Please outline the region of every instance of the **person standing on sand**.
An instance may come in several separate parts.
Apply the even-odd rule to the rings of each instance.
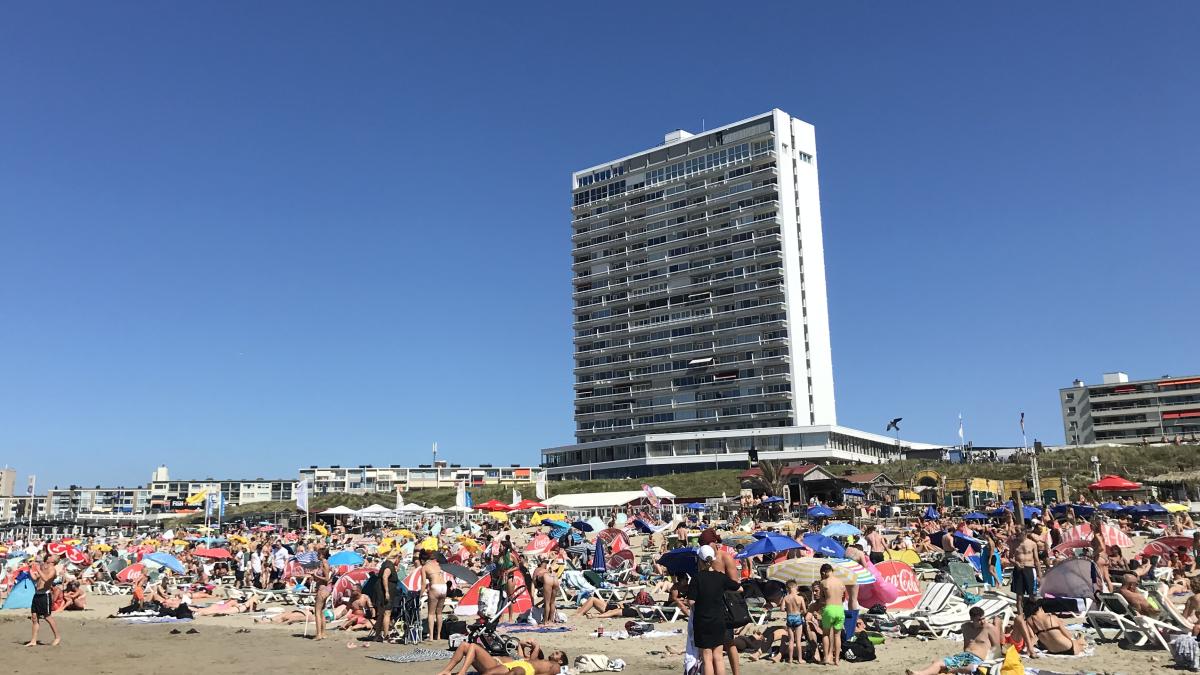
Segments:
[[[333,589],[333,572],[329,564],[329,552],[327,548],[321,548],[318,553],[318,567],[309,574],[314,584],[315,594],[314,602],[316,631],[313,640],[321,640],[326,637],[324,607]]]
[[[30,567],[30,575],[35,585],[35,592],[31,605],[32,638],[25,646],[38,646],[38,636],[41,619],[45,621],[50,627],[54,636],[51,646],[57,646],[62,642],[54,620],[50,617],[52,613],[51,602],[51,591],[57,576],[56,564],[59,557],[49,554],[46,559],[41,562],[34,562]]]
[[[435,641],[440,639],[443,619],[442,614],[448,591],[446,577],[434,553],[430,551],[422,551],[420,555],[422,583],[427,593],[427,622],[429,639]]]
[[[821,626],[823,631],[822,644],[825,665],[838,665],[840,660],[841,636],[845,622],[845,611],[843,605],[845,600],[846,590],[843,582],[834,575],[832,565],[825,563],[820,569],[821,580],[819,583],[824,603],[821,615]]]

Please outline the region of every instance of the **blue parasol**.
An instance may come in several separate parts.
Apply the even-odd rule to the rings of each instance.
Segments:
[[[821,554],[831,557],[845,558],[845,549],[839,543],[827,536],[817,533],[810,532],[803,535],[803,544],[808,547]]]
[[[746,546],[744,550],[735,557],[741,559],[759,555],[771,554],[794,549],[801,548],[801,544],[789,537],[773,533],[771,533],[766,536],[757,540]]]
[[[807,511],[807,515],[810,519],[814,518],[831,517],[834,512],[828,507],[821,505],[811,507]]]

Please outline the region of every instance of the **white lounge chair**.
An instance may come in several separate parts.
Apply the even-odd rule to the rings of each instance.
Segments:
[[[1179,631],[1169,624],[1137,614],[1119,593],[1100,593],[1097,597],[1098,606],[1086,613],[1086,619],[1102,639],[1121,642],[1132,647],[1161,648],[1169,651],[1169,646],[1163,632],[1171,633]]]

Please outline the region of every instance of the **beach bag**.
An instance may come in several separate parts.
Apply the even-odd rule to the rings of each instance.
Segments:
[[[575,670],[581,673],[605,672],[609,670],[609,660],[607,656],[602,654],[582,654],[577,656],[574,662]]]
[[[745,597],[740,591],[724,591],[723,597],[726,613],[726,627],[736,629],[751,623],[751,619]]]
[[[1000,675],[1024,675],[1025,670],[1018,652],[1013,646],[1008,646],[1003,663],[999,671]]]
[[[481,588],[479,594],[479,614],[490,617],[495,616],[499,609],[500,595],[500,591],[490,588]]]
[[[872,661],[876,659],[876,654],[875,645],[865,633],[859,633],[851,640],[846,643],[843,647],[842,658],[850,662]]]

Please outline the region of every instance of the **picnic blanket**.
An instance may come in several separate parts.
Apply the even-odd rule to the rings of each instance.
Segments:
[[[437,650],[422,648],[419,647],[410,652],[393,654],[367,654],[368,658],[395,663],[413,663],[439,661],[446,661],[453,657],[453,652],[442,650]]]

